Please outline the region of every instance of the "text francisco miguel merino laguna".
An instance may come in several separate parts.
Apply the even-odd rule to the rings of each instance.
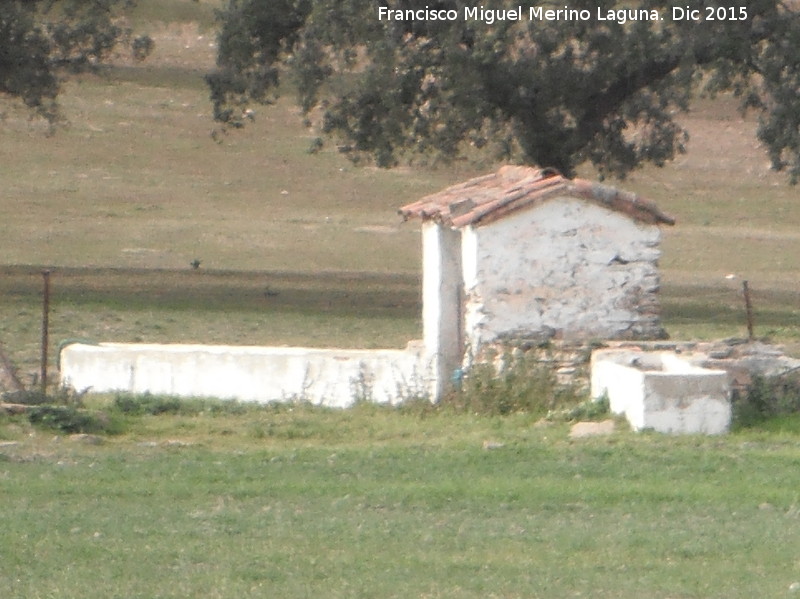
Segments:
[[[599,7],[594,12],[587,9],[572,9],[566,6],[560,9],[546,9],[540,6],[533,6],[504,9],[492,9],[481,6],[465,7],[460,11],[453,9],[432,9],[427,6],[420,9],[393,9],[382,6],[378,8],[378,20],[399,21],[454,21],[460,19],[468,21],[482,21],[489,25],[497,21],[520,21],[526,18],[531,21],[586,21],[594,19],[600,21],[615,21],[623,24],[629,21],[657,21],[667,19],[675,21],[699,21],[703,20],[734,21],[747,20],[747,8],[742,6],[718,7],[706,7],[702,9],[674,6],[664,14],[654,9],[603,9]]]

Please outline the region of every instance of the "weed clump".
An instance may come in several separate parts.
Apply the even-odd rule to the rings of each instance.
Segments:
[[[569,422],[580,421],[595,421],[611,417],[610,402],[608,396],[604,394],[600,399],[587,399],[579,404],[558,412],[554,412],[548,415],[548,420],[561,420]]]
[[[204,413],[211,414],[242,414],[263,408],[258,404],[247,404],[233,400],[224,400],[200,398],[183,398],[167,395],[118,393],[113,399],[113,408],[117,411],[130,416],[161,415],[171,415],[196,416]]]
[[[514,413],[546,414],[579,403],[580,392],[574,384],[559,384],[553,364],[539,351],[516,353],[508,351],[501,354],[493,361],[473,365],[460,383],[460,388],[455,390],[443,400],[444,404],[461,411],[489,415],[506,415]]]
[[[165,397],[148,394],[139,395],[125,394],[119,394],[114,397],[113,408],[124,414],[134,416],[168,414],[178,414],[181,410],[181,403],[179,399],[174,397]]]
[[[734,391],[732,398],[733,422],[735,426],[745,428],[757,425],[769,419],[794,414],[800,413],[800,373],[792,372],[784,375],[769,377],[761,375],[754,375],[751,382],[745,391]]]
[[[119,423],[104,412],[85,409],[82,399],[82,395],[66,388],[61,388],[53,393],[44,393],[38,390],[25,390],[4,394],[1,399],[14,405],[14,413],[23,415],[34,426],[65,434],[117,434],[122,432]]]
[[[37,405],[27,412],[29,422],[34,425],[61,433],[66,434],[111,434],[119,432],[113,422],[103,413],[93,412],[70,405]]]

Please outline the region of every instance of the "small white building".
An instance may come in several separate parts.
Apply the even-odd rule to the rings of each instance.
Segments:
[[[441,396],[456,370],[470,363],[486,347],[499,344],[532,345],[555,339],[586,341],[597,339],[645,339],[665,337],[660,323],[657,293],[659,287],[660,225],[675,222],[652,203],[632,194],[583,180],[570,180],[551,170],[506,165],[497,172],[455,185],[399,209],[404,219],[422,219],[423,257],[423,322],[426,362],[435,366],[436,397]]]
[[[68,345],[60,354],[61,384],[82,390],[163,393],[180,396],[211,396],[261,402],[302,399],[325,405],[344,407],[359,399],[395,403],[409,397],[427,396],[437,401],[446,390],[456,370],[469,365],[482,349],[495,344],[531,345],[553,338],[580,341],[599,339],[642,339],[663,337],[657,301],[660,224],[673,224],[674,220],[637,196],[585,181],[566,179],[552,171],[521,167],[502,167],[499,172],[458,184],[400,209],[403,217],[423,219],[423,343],[411,342],[405,350],[366,350],[99,343]]]

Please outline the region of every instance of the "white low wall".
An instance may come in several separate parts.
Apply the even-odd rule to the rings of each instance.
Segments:
[[[591,394],[595,400],[607,395],[612,412],[625,415],[634,430],[650,429],[667,433],[687,433],[720,434],[729,431],[731,419],[730,386],[728,372],[694,366],[673,353],[663,352],[652,353],[627,350],[597,350],[592,354],[591,377]]]
[[[97,345],[71,344],[62,349],[60,356],[61,384],[79,390],[90,389],[94,392],[125,391],[135,393],[163,394],[186,397],[211,397],[260,402],[302,400],[333,407],[346,407],[361,399],[383,403],[396,403],[411,397],[428,396],[430,387],[421,349],[412,344],[405,350],[356,350],[277,347],[102,343]]]

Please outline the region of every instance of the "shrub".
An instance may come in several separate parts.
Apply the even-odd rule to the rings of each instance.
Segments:
[[[450,394],[443,402],[459,410],[490,415],[502,415],[517,413],[545,414],[561,407],[577,403],[578,393],[573,386],[559,384],[552,364],[544,358],[542,349],[519,354],[505,352],[492,362],[476,364],[468,372],[461,383],[461,388]]]
[[[732,399],[733,419],[734,425],[741,427],[752,426],[770,418],[792,414],[800,413],[800,372],[791,372],[784,375],[769,377],[758,375],[753,376],[751,383],[745,391],[734,392]]]
[[[61,388],[51,393],[46,394],[38,390],[24,390],[3,395],[2,400],[27,407],[16,412],[19,417],[26,418],[32,425],[65,434],[92,433],[117,434],[123,431],[121,423],[111,418],[106,413],[84,409],[82,394],[66,388]]]
[[[66,434],[77,434],[81,433],[94,434],[117,434],[122,432],[119,424],[108,417],[104,412],[93,412],[73,406],[65,405],[39,405],[32,408],[26,413],[31,424]]]
[[[176,414],[180,412],[182,407],[180,400],[174,397],[169,397],[157,396],[149,394],[138,395],[124,394],[119,394],[115,396],[113,404],[115,409],[125,414],[138,416],[145,415],[172,414]]]

